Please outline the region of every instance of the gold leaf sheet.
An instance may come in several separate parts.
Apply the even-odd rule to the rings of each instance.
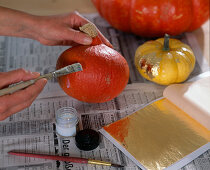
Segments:
[[[206,144],[210,141],[210,134],[208,130],[181,110],[176,106],[166,99],[160,99],[140,110],[123,119],[104,127],[105,130],[121,145],[145,167],[145,168],[153,170],[158,170],[163,169],[171,165],[202,146]]]

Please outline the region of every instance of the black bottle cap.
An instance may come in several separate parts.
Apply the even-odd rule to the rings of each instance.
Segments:
[[[99,133],[94,130],[90,129],[85,129],[80,131],[76,134],[75,139],[76,145],[80,150],[89,151],[94,149],[98,147],[99,145]]]

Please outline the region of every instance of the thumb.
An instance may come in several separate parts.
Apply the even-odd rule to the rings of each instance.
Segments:
[[[27,71],[23,69],[18,69],[16,70],[10,71],[8,72],[0,73],[0,88],[1,88],[8,85],[22,81],[26,81],[32,79],[33,79],[39,76],[39,74],[40,73]]]
[[[86,34],[76,30],[71,29],[71,33],[70,31],[68,38],[70,39],[68,40],[71,40],[79,44],[86,45],[90,45],[92,42],[92,38]]]

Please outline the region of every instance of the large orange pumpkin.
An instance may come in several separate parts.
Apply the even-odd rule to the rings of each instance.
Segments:
[[[128,32],[132,32],[138,35],[143,36],[149,37],[158,36],[163,36],[166,32],[170,35],[177,35],[184,32],[194,30],[200,27],[209,17],[209,0],[92,0],[92,1],[98,10],[101,16],[105,18],[112,26],[120,30]]]
[[[59,83],[62,89],[70,96],[84,102],[93,103],[100,103],[108,101],[114,98],[120,94],[127,84],[129,77],[129,68],[127,63],[123,56],[113,49],[103,44],[98,40],[93,42],[96,45],[89,45],[87,46],[83,45],[79,45],[68,49],[61,54],[57,61],[57,69],[61,68],[68,65],[75,63],[79,63],[83,66],[83,71],[78,72],[59,77]]]

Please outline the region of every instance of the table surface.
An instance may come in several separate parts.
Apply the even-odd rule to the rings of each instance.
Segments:
[[[11,8],[23,11],[37,15],[48,15],[66,13],[71,12],[76,10],[77,11],[81,13],[93,13],[97,12],[96,8],[95,8],[90,0],[44,0],[46,1],[40,0],[16,0],[18,1],[10,0],[0,0],[0,5],[2,6]],[[204,56],[207,60],[210,66],[209,46],[210,40],[209,30],[210,24],[209,20],[204,24],[203,23],[202,27],[193,32],[195,35],[198,41],[198,43],[202,51]]]
[[[66,13],[71,12],[76,10],[77,11],[81,13],[93,13],[97,12],[96,8],[92,4],[91,0],[46,0],[15,0],[17,1],[11,0],[0,0],[0,6],[2,6],[27,12],[32,14],[39,15],[49,15]],[[201,25],[203,26],[192,33],[196,36],[199,45],[202,51],[204,56],[207,60],[210,66],[209,45],[210,41],[209,32],[209,19],[205,24]]]

